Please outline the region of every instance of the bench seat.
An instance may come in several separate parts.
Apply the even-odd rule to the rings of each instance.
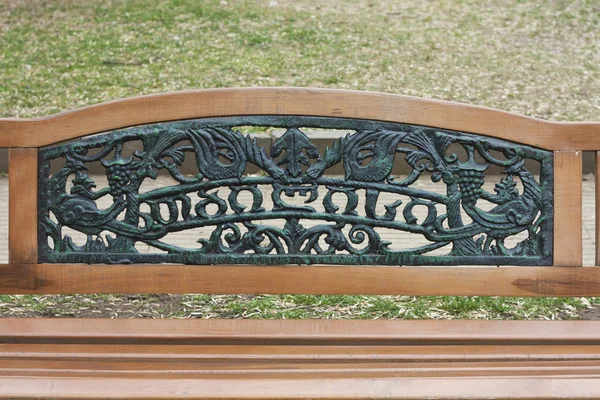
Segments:
[[[3,319],[0,325],[0,398],[120,398],[124,399],[209,398],[463,398],[592,398],[600,392],[600,321],[393,321],[169,320]]]

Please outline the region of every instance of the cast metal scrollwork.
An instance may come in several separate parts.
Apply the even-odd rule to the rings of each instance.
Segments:
[[[449,265],[470,264],[493,265],[550,265],[552,261],[553,158],[551,152],[482,136],[418,126],[336,118],[266,116],[205,119],[151,125],[115,131],[43,149],[40,153],[39,262],[159,263],[164,262],[195,264],[316,264]],[[283,134],[272,141],[270,152],[255,139],[234,129],[243,125],[283,128]],[[352,131],[321,151],[305,132],[305,127],[342,129]],[[422,238],[426,243],[397,250],[380,230],[397,230]],[[205,227],[207,235],[196,238],[197,247],[187,248],[164,240],[170,234]],[[143,183],[156,179],[161,172],[169,175],[173,184],[142,191]],[[503,174],[492,193],[483,187],[490,168],[496,168]],[[107,187],[97,189],[98,179],[88,171],[92,162],[104,168]],[[87,237],[86,243],[77,245],[64,231],[67,227]],[[400,178],[392,173],[397,163],[408,163],[411,172]],[[191,176],[180,171],[185,160],[194,160],[196,173]],[[530,172],[526,160],[538,161],[541,166],[539,179]],[[424,178],[445,189],[437,192],[415,183]],[[141,148],[125,156],[126,145],[141,142]],[[520,234],[522,238],[515,246],[506,246],[506,240]],[[140,242],[158,251],[142,253],[136,247]],[[328,173],[331,167],[341,167],[342,176]],[[450,150],[459,147],[464,157]],[[245,173],[250,166],[260,173]],[[59,161],[59,169],[50,170]]]

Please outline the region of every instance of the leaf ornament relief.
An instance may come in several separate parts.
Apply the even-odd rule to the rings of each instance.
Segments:
[[[420,126],[338,118],[253,116],[191,120],[158,124],[113,131],[40,150],[39,196],[39,262],[235,264],[450,265],[552,265],[553,196],[553,157],[552,152],[481,136]],[[307,134],[307,129],[338,129],[346,132],[324,148]],[[241,134],[242,125],[261,132],[267,129],[280,129],[281,134],[266,145],[260,134]],[[169,238],[182,233],[194,239],[191,246]]]

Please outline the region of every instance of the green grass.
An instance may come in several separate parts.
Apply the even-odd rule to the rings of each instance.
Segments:
[[[488,0],[326,1],[184,1],[0,0],[0,117],[30,117],[41,116],[112,99],[173,90],[243,86],[310,86],[382,91],[479,104],[538,117],[562,120],[600,120],[600,2],[593,0],[565,1]],[[543,299],[455,297],[285,296],[173,296],[167,305],[164,297],[90,296],[0,296],[0,315],[43,315],[172,317],[287,318],[467,318],[511,319],[576,318],[581,311],[598,303],[597,299]]]
[[[569,120],[598,119],[600,99],[600,3],[596,1],[475,1],[365,1],[282,1],[270,8],[269,1],[117,1],[83,1],[0,0],[0,116],[39,116],[111,99],[170,90],[237,86],[278,85],[333,87],[384,91],[474,103],[546,118]]]
[[[462,297],[357,296],[274,295],[250,296],[212,296],[208,295],[162,296],[151,295],[135,296],[114,295],[72,296],[5,296],[0,296],[0,316],[61,316],[94,317],[194,318],[304,319],[313,318],[338,319],[548,319],[577,319],[581,311],[599,305],[600,299],[564,298],[530,299],[516,298]]]

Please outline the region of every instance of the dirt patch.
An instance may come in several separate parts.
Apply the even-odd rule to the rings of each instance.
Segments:
[[[589,307],[591,308],[583,309],[578,311],[579,319],[584,320],[600,320],[600,305],[593,305]]]

